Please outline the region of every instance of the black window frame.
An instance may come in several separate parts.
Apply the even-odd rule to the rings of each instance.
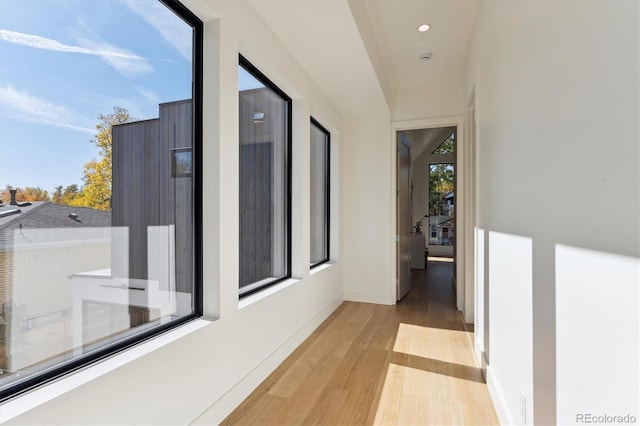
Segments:
[[[325,257],[320,261],[311,264],[310,268],[312,269],[330,261],[330,224],[331,226],[330,215],[331,211],[330,202],[331,166],[330,150],[331,140],[331,136],[329,131],[324,126],[311,116],[310,119],[311,125],[317,127],[321,132],[325,134],[326,139],[325,152],[326,161],[325,162],[325,191],[324,198],[326,231],[324,237],[326,250]]]
[[[62,362],[28,378],[10,385],[4,389],[0,389],[0,403],[16,397],[36,388],[44,385],[85,367],[124,351],[188,322],[203,316],[202,245],[202,124],[203,62],[203,23],[194,13],[177,0],[157,0],[193,28],[192,82],[193,86],[192,95],[193,120],[192,125],[193,148],[192,156],[193,234],[193,309],[192,313],[158,325],[152,328],[138,333],[74,359]]]
[[[239,298],[241,299],[256,293],[276,284],[291,278],[292,262],[292,184],[292,99],[269,78],[239,52],[239,65],[246,71],[279,96],[286,103],[287,127],[285,131],[287,139],[285,146],[286,150],[285,182],[287,187],[284,192],[286,195],[284,210],[286,215],[286,221],[285,225],[286,235],[285,242],[286,246],[285,253],[285,265],[286,271],[284,275],[273,280],[263,282],[257,286],[250,284],[248,289],[244,290],[240,287],[240,282],[238,282]],[[242,268],[241,259],[239,257],[239,268]],[[240,229],[238,229],[238,235],[240,239]]]

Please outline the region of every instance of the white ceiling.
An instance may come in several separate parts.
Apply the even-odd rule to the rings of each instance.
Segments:
[[[410,144],[411,161],[415,161],[423,152],[427,151],[431,152],[438,148],[438,146],[457,129],[454,127],[444,127],[440,128],[432,128],[409,130],[400,132],[406,137]]]
[[[365,0],[365,4],[370,22],[374,31],[378,48],[381,53],[393,88],[422,86],[426,83],[447,82],[462,83],[465,75],[468,52],[480,4],[479,0]],[[434,53],[430,62],[420,62],[417,57],[426,52]],[[417,32],[417,26],[427,22],[431,27],[426,33]]]
[[[281,41],[295,57],[326,94],[336,107],[344,112],[357,113],[375,113],[386,108],[385,100],[354,21],[346,0],[250,0],[248,1]]]
[[[339,109],[346,113],[362,114],[379,112],[388,109],[395,92],[399,88],[418,87],[440,82],[454,83],[462,85],[472,36],[481,0],[249,0],[250,4]],[[418,56],[426,52],[433,52],[433,59],[426,63],[418,60]],[[418,33],[417,25],[427,22],[432,27],[427,33]]]

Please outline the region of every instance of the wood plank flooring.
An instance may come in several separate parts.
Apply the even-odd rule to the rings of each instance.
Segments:
[[[451,282],[453,263],[430,262],[427,271],[413,270],[412,288],[405,298],[395,306],[345,302],[252,393],[244,402],[223,421],[222,425],[360,425],[379,424],[392,425],[499,424],[483,378],[472,352],[473,333],[465,325],[456,308]]]

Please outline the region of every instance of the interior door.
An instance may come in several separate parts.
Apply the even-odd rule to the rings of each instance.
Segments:
[[[411,184],[410,171],[411,163],[409,146],[408,146],[398,138],[397,149],[397,198],[396,202],[397,210],[396,214],[397,220],[397,300],[402,299],[410,289],[411,283],[410,232],[411,234]]]

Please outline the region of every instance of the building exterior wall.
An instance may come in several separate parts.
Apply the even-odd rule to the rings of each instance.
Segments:
[[[67,354],[72,350],[72,339],[73,331],[71,274],[107,268],[110,263],[110,241],[106,239],[89,239],[82,241],[56,241],[48,243],[22,244],[7,250],[0,251],[0,260],[3,267],[4,309],[4,318],[6,322],[4,334],[5,359],[0,368],[11,372],[16,371],[57,356]],[[31,234],[41,232],[50,233],[51,230],[38,230],[30,229]]]
[[[192,104],[190,100],[160,104],[158,119],[123,124],[113,127],[113,154],[112,227],[125,227],[128,231],[128,261],[124,271],[115,266],[112,275],[137,279],[148,279],[153,262],[149,257],[149,227],[175,225],[175,250],[180,253],[175,266],[175,280],[177,291],[191,293],[193,247],[192,238],[193,228],[191,175],[185,176],[172,170],[176,149],[191,152],[191,142]]]

